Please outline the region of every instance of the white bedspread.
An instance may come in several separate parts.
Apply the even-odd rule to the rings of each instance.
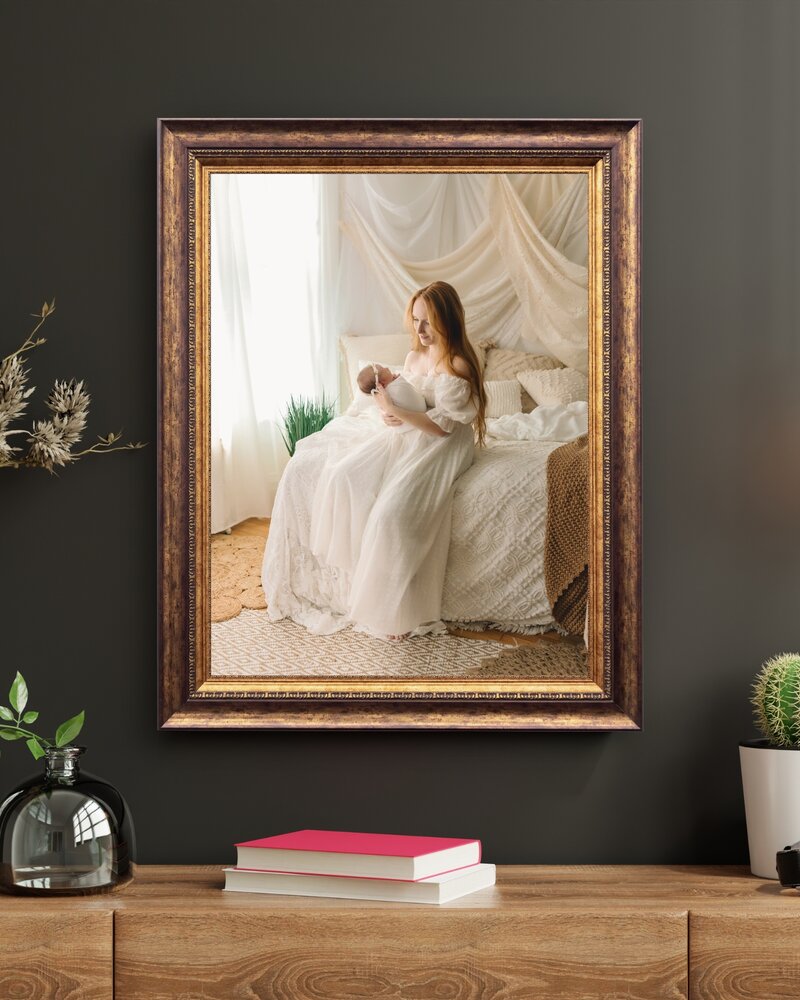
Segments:
[[[544,583],[544,549],[546,518],[546,482],[547,456],[561,443],[553,441],[498,441],[490,437],[486,447],[477,452],[474,464],[456,483],[450,548],[444,585],[442,615],[445,620],[461,622],[487,622],[511,631],[538,630],[553,623]]]
[[[487,446],[477,452],[474,464],[456,483],[451,541],[443,594],[443,617],[448,621],[489,623],[513,631],[538,630],[553,623],[544,583],[544,553],[547,501],[547,456],[557,447],[588,432],[588,405],[584,401],[567,404],[540,406],[528,414],[520,413],[487,420]]]

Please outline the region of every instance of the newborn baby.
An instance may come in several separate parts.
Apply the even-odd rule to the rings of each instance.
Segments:
[[[366,365],[358,374],[357,381],[359,389],[366,394],[371,394],[379,385],[384,387],[393,403],[400,408],[416,412],[426,412],[427,406],[424,395],[417,390],[406,380],[402,374],[395,374],[387,367],[377,364]],[[408,431],[413,429],[412,424],[404,423],[395,430],[402,431]]]

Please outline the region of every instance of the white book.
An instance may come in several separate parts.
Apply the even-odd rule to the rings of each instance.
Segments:
[[[442,904],[495,884],[495,864],[480,863],[469,867],[416,881],[402,881],[385,879],[284,873],[226,868],[224,890],[228,891],[389,901]]]

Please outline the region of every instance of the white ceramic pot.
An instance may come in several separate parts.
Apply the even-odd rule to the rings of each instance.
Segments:
[[[740,759],[745,807],[751,870],[755,876],[777,880],[775,853],[800,840],[800,750],[770,748],[767,739],[740,742]]]

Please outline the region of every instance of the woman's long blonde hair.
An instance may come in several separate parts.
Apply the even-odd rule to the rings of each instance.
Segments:
[[[406,308],[405,323],[412,336],[412,350],[421,352],[422,346],[413,324],[413,307],[420,298],[426,305],[430,324],[444,341],[444,360],[450,374],[457,375],[453,368],[453,359],[460,356],[469,368],[467,377],[472,389],[472,397],[477,406],[478,412],[473,424],[478,444],[483,445],[485,437],[485,423],[486,397],[480,365],[477,355],[466,335],[465,312],[458,293],[448,282],[435,281],[413,293]]]

